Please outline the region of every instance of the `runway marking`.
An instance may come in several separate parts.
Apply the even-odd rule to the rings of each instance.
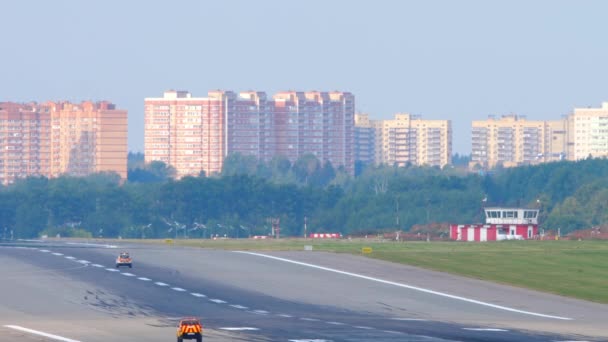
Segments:
[[[253,310],[252,312],[257,314],[261,314],[264,315],[269,314],[269,312],[264,310]]]
[[[54,254],[52,255],[59,256],[64,256],[62,255],[64,254],[55,252],[51,254]]]
[[[219,304],[222,304],[227,302],[219,299],[209,299],[209,301]]]
[[[231,305],[229,306],[239,309],[244,309],[242,310],[247,309],[249,308],[241,305]]]
[[[151,281],[151,279],[144,277],[140,277],[136,279],[138,279],[144,281]]]
[[[107,271],[112,272],[121,272],[117,269],[111,268],[106,268]]]
[[[72,256],[65,256],[65,258],[71,260],[75,260],[76,258]]]
[[[191,295],[199,298],[203,298],[207,296],[206,295],[198,293],[190,293]]]
[[[391,320],[404,321],[429,321],[425,319],[413,318],[406,318],[394,317],[396,318],[391,318]]]
[[[65,244],[74,245],[78,245],[94,247],[114,248],[117,248],[117,246],[115,245],[102,244],[86,243],[72,243],[68,242]]]
[[[260,329],[253,327],[220,327],[219,329],[223,330],[232,331],[256,331]]]
[[[354,273],[339,270],[312,264],[297,261],[289,259],[252,252],[242,251],[236,251],[236,253],[248,254],[285,262],[332,272],[357,278],[373,281],[417,291],[471,303],[506,311],[535,316],[560,320],[574,320],[571,318],[551,315],[521,310],[504,306],[494,304],[477,300],[423,288],[405,284],[381,279]]]
[[[354,328],[366,330],[374,330],[374,328],[366,326],[353,326]]]
[[[345,323],[333,321],[328,321],[330,322],[326,322],[327,324],[334,325],[345,325]]]
[[[287,318],[293,318],[293,317],[292,315],[284,314],[277,314],[277,316]]]
[[[51,251],[44,249],[40,249],[39,251],[41,252],[48,253]]]
[[[123,276],[134,277],[135,275],[135,274],[124,272],[126,273],[122,273]]]
[[[60,336],[43,332],[15,325],[4,325],[4,327],[24,332],[49,338],[54,340],[66,342],[80,342],[80,341]]]
[[[170,286],[168,284],[161,282],[155,282],[154,284],[158,285],[159,286],[164,286],[162,287],[166,286]]]
[[[91,266],[99,268],[105,268],[105,266],[98,264],[91,264]]]
[[[402,332],[396,331],[386,330],[382,330],[382,332],[393,334],[402,334]]]
[[[302,317],[301,319],[300,317],[300,320],[307,321],[312,321],[317,322],[315,321],[320,321],[319,319],[313,318]]]
[[[186,290],[182,288],[176,287],[171,288],[172,290],[180,292],[186,292]]]
[[[483,331],[500,332],[506,332],[509,330],[494,328],[463,328],[463,330],[476,331]]]
[[[86,260],[77,260],[77,262],[84,264],[89,264],[90,262]]]

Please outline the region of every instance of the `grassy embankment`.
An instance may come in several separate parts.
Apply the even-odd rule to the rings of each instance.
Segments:
[[[514,241],[490,243],[424,242],[381,242],[370,240],[323,240],[283,239],[274,240],[175,240],[175,244],[221,249],[266,251],[273,250],[303,250],[305,245],[312,245],[315,251],[360,254],[362,247],[371,247],[373,251],[369,257],[427,268],[440,271],[543,291],[608,304],[608,242],[600,241]]]

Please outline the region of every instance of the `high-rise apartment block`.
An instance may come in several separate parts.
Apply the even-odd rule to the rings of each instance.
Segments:
[[[568,159],[575,160],[584,159],[590,157],[608,157],[608,102],[604,102],[600,108],[575,108],[573,113],[568,118],[568,125],[570,140],[568,143]]]
[[[56,177],[62,175],[82,176],[97,172],[117,172],[123,180],[127,178],[127,111],[115,109],[115,105],[108,102],[95,103],[87,101],[78,104],[68,102],[24,103],[0,102],[0,183],[9,185],[16,179],[34,175],[49,177]]]
[[[567,143],[567,120],[549,121],[529,121],[524,116],[506,115],[497,119],[491,115],[486,121],[472,121],[472,151],[470,163],[472,167],[492,168],[498,165],[508,167],[560,160],[565,158]]]
[[[354,173],[354,95],[343,92],[300,92],[290,91],[277,93],[269,100],[265,92],[248,91],[237,94],[230,91],[210,91],[207,98],[194,98],[186,91],[167,91],[162,98],[145,98],[145,154],[146,162],[158,160],[176,168],[178,178],[188,175],[197,175],[202,171],[208,174],[220,172],[225,157],[231,153],[240,153],[253,156],[266,162],[276,156],[284,156],[293,162],[304,154],[315,154],[322,162],[329,161],[336,167],[343,166],[347,172]]]
[[[375,147],[374,152],[375,164],[382,164],[402,166],[411,165],[421,166],[425,165],[442,167],[451,163],[452,139],[451,120],[423,120],[418,116],[401,113],[395,115],[394,120],[380,120],[367,122],[361,119],[361,127],[370,126],[374,128],[375,138]]]
[[[470,166],[488,169],[500,165],[508,167],[541,163],[562,160],[578,160],[593,157],[608,157],[608,103],[603,103],[602,108],[575,108],[572,114],[565,116],[561,120],[547,121],[529,121],[524,116],[508,115],[497,118],[490,116],[488,120],[472,122],[472,150]]]
[[[374,165],[376,162],[376,134],[374,125],[374,121],[371,121],[368,114],[355,114],[355,161],[359,161],[364,165]]]

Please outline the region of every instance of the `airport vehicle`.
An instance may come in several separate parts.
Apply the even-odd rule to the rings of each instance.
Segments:
[[[130,268],[132,268],[132,259],[128,252],[121,252],[119,256],[117,257],[116,262],[116,268],[118,268],[121,266],[127,266]]]
[[[194,317],[187,317],[181,319],[178,324],[177,331],[177,342],[183,342],[183,340],[190,340],[194,339],[198,342],[202,342],[203,329],[199,319]]]

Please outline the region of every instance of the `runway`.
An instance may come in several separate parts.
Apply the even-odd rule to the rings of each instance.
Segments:
[[[73,341],[89,342],[104,341],[166,341],[175,339],[175,321],[182,316],[201,316],[206,341],[293,341],[297,342],[354,341],[599,341],[608,339],[608,329],[603,325],[608,319],[608,306],[464,278],[356,256],[316,252],[287,252],[255,253],[137,244],[78,244],[29,242],[0,248],[1,293],[0,316],[0,341],[16,338],[27,341],[58,341],[54,338],[18,329],[28,329]],[[133,268],[114,269],[114,259],[120,250],[128,250],[134,258]]]

